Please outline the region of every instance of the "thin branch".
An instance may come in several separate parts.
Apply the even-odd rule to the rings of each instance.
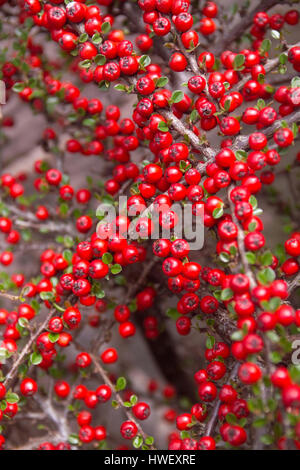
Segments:
[[[34,334],[32,334],[16,360],[6,376],[4,383],[4,387],[8,388],[11,384],[16,375],[17,375],[19,366],[21,365],[26,356],[30,353],[33,346],[34,346],[35,342],[38,337],[48,325],[49,321],[55,311],[51,310],[47,315],[44,320]]]
[[[298,272],[298,273],[294,278],[288,285],[289,296],[290,295],[291,295],[294,290],[299,287],[300,287],[300,272]]]
[[[205,436],[210,436],[215,426],[218,413],[221,402],[219,399],[218,402],[214,404],[214,406],[213,411],[207,424],[204,433]],[[236,363],[233,367],[230,374],[228,379],[227,382],[229,382],[234,379],[237,373],[239,367],[239,363]]]
[[[220,55],[222,51],[226,50],[233,42],[241,38],[241,37],[245,32],[248,27],[252,24],[253,18],[256,13],[263,11],[267,11],[275,5],[279,3],[290,3],[288,2],[281,2],[277,0],[262,0],[259,4],[250,11],[246,11],[245,14],[236,25],[226,31],[218,42],[216,46],[212,48],[211,52],[213,52],[216,56]]]
[[[114,385],[109,378],[108,374],[106,372],[103,368],[96,356],[93,354],[91,354],[91,357],[96,370],[102,378],[102,379],[105,383],[105,384],[109,386],[113,392],[119,405],[124,411],[128,419],[133,422],[136,426],[141,436],[143,437],[144,441],[148,438],[146,434],[143,430],[141,426],[136,420],[131,411],[126,407],[125,406],[123,401],[121,397],[117,391],[116,392],[115,387]],[[152,445],[148,447],[152,450],[156,450],[154,446]]]

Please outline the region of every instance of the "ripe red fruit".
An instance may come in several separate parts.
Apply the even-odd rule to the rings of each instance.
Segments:
[[[274,386],[281,388],[288,387],[291,383],[291,379],[288,371],[285,367],[281,366],[282,367],[277,367],[277,369],[273,372],[271,376],[271,380]]]
[[[244,362],[240,367],[238,372],[238,376],[241,381],[247,385],[255,383],[262,377],[262,373],[260,368],[257,364],[248,362]]]
[[[58,397],[61,398],[65,398],[69,395],[70,391],[70,386],[66,381],[60,380],[61,381],[57,381],[54,386],[54,390]]]
[[[79,431],[79,439],[84,443],[89,443],[93,441],[95,437],[95,433],[94,428],[93,428],[89,425],[85,425],[81,427]]]
[[[136,435],[138,431],[138,429],[134,422],[130,421],[126,421],[122,423],[120,430],[121,434],[124,439],[126,439],[133,440]]]
[[[198,442],[198,450],[215,450],[216,446],[215,441],[211,436],[204,436],[200,438]]]
[[[192,415],[189,413],[183,413],[185,414],[178,415],[176,419],[176,425],[177,429],[182,430],[190,429],[189,428],[192,422]]]
[[[274,139],[277,145],[284,148],[289,146],[290,145],[291,145],[294,140],[294,136],[292,131],[288,128],[281,128],[275,132],[274,135]]]
[[[286,407],[290,407],[298,409],[300,405],[300,386],[295,384],[296,385],[292,384],[283,388],[282,393],[282,400],[285,406]]]
[[[216,398],[217,394],[217,389],[215,385],[211,382],[204,382],[199,385],[198,392],[200,399],[205,402],[211,402]]]
[[[109,400],[111,396],[112,393],[110,387],[107,385],[100,385],[96,390],[96,394],[98,399],[100,403],[103,403]]]
[[[3,383],[0,383],[0,400],[4,399],[4,398],[6,394],[6,388]]]
[[[118,359],[118,354],[115,348],[109,348],[107,349],[101,353],[101,360],[104,362],[102,363],[108,364],[116,362]]]
[[[136,418],[140,420],[144,420],[148,418],[150,414],[150,408],[148,404],[144,402],[138,402],[137,404],[132,407],[133,414],[134,414]]]
[[[75,307],[68,307],[65,311],[63,315],[63,319],[70,329],[75,329],[79,326],[81,319],[81,314],[79,310]]]
[[[216,26],[214,22],[211,18],[205,17],[200,20],[200,31],[204,36],[209,35],[213,33],[216,29]]]
[[[176,52],[172,54],[172,55],[169,62],[169,65],[171,69],[177,72],[181,72],[185,70],[187,66],[188,63],[187,60],[183,54],[179,52]]]
[[[20,390],[23,396],[30,396],[34,395],[37,391],[38,387],[36,382],[32,379],[30,378],[27,378],[23,379],[20,385]]]

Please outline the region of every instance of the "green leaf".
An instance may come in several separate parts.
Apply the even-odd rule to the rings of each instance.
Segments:
[[[143,443],[143,439],[142,436],[138,435],[133,439],[133,443],[132,441],[134,447],[137,448],[141,447]]]
[[[220,260],[225,263],[228,263],[230,260],[230,256],[229,254],[225,252],[221,252],[219,255]]]
[[[299,131],[298,126],[295,121],[292,125],[292,131],[295,139],[297,136]]]
[[[270,50],[271,46],[271,42],[270,39],[264,39],[261,44],[260,49],[259,47],[261,53],[264,53]]]
[[[265,81],[265,75],[263,73],[259,73],[257,79],[257,81],[261,84],[263,84]]]
[[[132,404],[130,402],[126,401],[122,403],[124,404],[123,405],[127,408],[131,408],[132,406]]]
[[[187,170],[191,168],[191,163],[190,165],[187,161],[181,160],[179,163],[179,167],[182,172],[186,172]]]
[[[118,84],[114,86],[115,89],[121,91],[126,91],[126,87],[125,86],[121,84]]]
[[[256,226],[257,226],[256,222],[251,222],[248,227],[249,232],[252,232],[256,230]]]
[[[272,343],[278,343],[280,339],[280,338],[275,331],[268,331],[265,333],[266,335]]]
[[[111,266],[111,273],[117,275],[115,274],[119,274],[122,270],[122,266],[119,264],[115,264]]]
[[[234,294],[232,290],[230,288],[226,288],[221,291],[221,295],[220,297],[222,301],[227,301],[231,299],[232,297],[233,299],[233,294]]]
[[[223,206],[222,206],[220,207],[219,207],[215,209],[214,209],[212,214],[215,219],[221,218],[223,215]]]
[[[12,90],[18,93],[22,91],[23,91],[26,86],[24,83],[18,82],[13,85]]]
[[[291,81],[291,87],[295,88],[300,87],[300,77],[298,76],[294,77],[293,78]]]
[[[103,23],[102,22],[101,28],[101,32],[105,34],[109,33],[111,29],[111,25],[108,21]]]
[[[282,360],[281,354],[277,351],[272,351],[269,356],[270,360],[275,364],[277,364],[281,362]]]
[[[272,29],[271,32],[271,36],[275,39],[280,39],[280,32],[277,30]]]
[[[94,119],[90,118],[87,118],[82,121],[83,126],[93,128],[96,126],[96,123]]]
[[[271,252],[270,251],[266,251],[261,257],[261,262],[263,266],[267,266],[271,265],[273,261],[273,257]]]
[[[257,109],[261,110],[262,109],[266,106],[265,102],[264,100],[260,98],[260,99],[257,100],[257,106],[256,104]]]
[[[12,404],[18,403],[19,401],[19,397],[16,393],[8,392],[5,397],[6,402]]]
[[[40,298],[43,300],[54,300],[55,296],[55,294],[51,291],[42,291],[40,294]]]
[[[6,359],[10,357],[10,355],[9,351],[5,348],[0,348],[0,361],[4,361]]]
[[[109,264],[113,261],[113,257],[111,253],[108,252],[103,254],[102,259],[103,263],[108,264]]]
[[[27,328],[29,326],[29,322],[27,318],[21,317],[18,320],[18,324],[23,328]]]
[[[260,439],[263,444],[267,445],[271,445],[273,442],[273,437],[270,435],[262,435]]]
[[[167,77],[161,77],[157,79],[156,83],[156,87],[161,88],[159,87],[163,87],[167,85],[169,80],[168,79]]]
[[[247,423],[247,418],[242,418],[238,420],[238,425],[242,427],[245,427]]]
[[[246,161],[247,159],[247,152],[246,152],[242,150],[237,150],[235,153],[236,159],[239,161]]]
[[[93,287],[92,291],[94,295],[98,298],[100,298],[100,299],[105,297],[105,292],[98,283],[95,283],[93,286]]]
[[[249,264],[255,264],[256,262],[256,257],[255,253],[251,252],[246,252],[245,255],[247,260]]]
[[[33,309],[34,309],[36,313],[38,313],[41,307],[38,301],[34,299],[35,300],[32,300],[31,304],[30,304]]]
[[[145,69],[149,64],[150,66],[151,60],[151,58],[147,55],[142,55],[138,61],[142,69]]]
[[[102,38],[98,32],[96,33],[92,36],[92,41],[94,44],[98,44],[102,43]]]
[[[244,337],[244,332],[242,330],[238,330],[233,333],[232,332],[231,339],[234,341],[241,341]]]
[[[85,59],[87,60],[84,60],[80,62],[78,63],[80,64],[78,64],[80,68],[87,69],[89,69],[90,68],[92,64],[91,60]]]
[[[88,34],[86,33],[82,33],[79,37],[78,41],[80,42],[78,43],[83,43],[87,41],[88,39]]]
[[[269,267],[261,271],[257,274],[257,278],[260,283],[264,285],[267,285],[271,283],[275,280],[276,276],[274,270]]]
[[[127,281],[125,277],[126,276],[121,275],[120,276],[116,276],[116,279],[115,277],[114,281],[116,285],[125,286],[127,285]]]
[[[53,305],[56,309],[57,310],[60,312],[64,313],[65,309],[57,304],[58,303],[53,302]]]
[[[152,436],[148,436],[145,440],[145,443],[148,445],[153,445],[154,441],[154,438]]]
[[[292,380],[297,383],[299,384],[300,382],[300,365],[292,365],[289,370],[290,375]]]
[[[138,398],[137,396],[133,394],[132,396],[131,394],[130,401],[130,402],[132,406],[136,404],[138,402]]]
[[[233,66],[234,70],[240,69],[243,66],[245,62],[245,55],[241,54],[237,54],[234,59]]]
[[[58,340],[60,336],[59,333],[56,333],[50,332],[48,336],[50,342],[52,343],[56,343]]]
[[[235,414],[231,413],[227,413],[226,415],[226,419],[227,423],[234,425],[238,424],[237,423],[237,416],[236,418]]]
[[[41,363],[43,359],[41,354],[37,352],[33,352],[30,356],[30,360],[31,364],[36,365],[37,365]]]
[[[256,200],[255,196],[251,195],[249,199],[249,203],[250,203],[253,209],[256,209],[258,204],[257,202],[257,198]]]
[[[72,445],[78,445],[79,443],[79,438],[77,434],[73,433],[71,434],[70,434],[68,438],[68,442]]]
[[[169,130],[169,129],[167,125],[164,121],[160,121],[158,124],[158,129],[162,132],[168,132]]]
[[[117,380],[115,388],[116,391],[120,391],[125,389],[126,387],[126,383],[127,385],[126,379],[123,377],[119,377]]]
[[[193,109],[189,117],[190,122],[194,122],[198,119],[199,115],[198,111],[195,109]]]
[[[178,102],[182,101],[183,97],[184,97],[184,93],[180,90],[175,90],[172,94],[171,98],[171,102],[174,103],[180,103]]]
[[[94,60],[96,64],[100,66],[105,64],[106,62],[106,57],[102,54],[98,54],[95,58]]]
[[[265,426],[267,423],[267,419],[264,417],[260,417],[253,420],[253,423],[252,423],[255,428],[259,428]]]
[[[287,54],[283,53],[281,53],[279,57],[279,60],[280,64],[284,65],[287,61],[288,59]]]
[[[63,254],[64,259],[70,264],[72,260],[72,255],[73,257],[71,250],[64,250],[62,254]]]
[[[170,308],[166,311],[166,315],[170,318],[174,320],[176,320],[181,316],[177,310],[176,308]]]
[[[231,103],[231,100],[230,99],[226,99],[224,103],[224,109],[225,111],[229,111]]]
[[[229,250],[231,255],[235,256],[237,252],[237,248],[234,246],[230,246]]]
[[[272,297],[269,301],[269,310],[272,311],[272,312],[277,310],[281,304],[281,298],[279,297]]]
[[[209,335],[208,336],[206,340],[206,348],[211,349],[212,349],[215,343],[215,338],[213,336]]]
[[[74,241],[73,238],[67,235],[65,237],[64,235],[63,241],[65,246],[69,248],[73,246],[74,245]]]

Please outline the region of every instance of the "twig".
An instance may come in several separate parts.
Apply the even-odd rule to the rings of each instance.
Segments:
[[[288,286],[289,295],[291,295],[294,290],[295,289],[299,287],[300,287],[300,271],[288,285]]]
[[[25,358],[27,354],[29,354],[35,342],[38,337],[47,326],[49,321],[55,311],[51,310],[46,317],[34,334],[31,335],[28,341],[20,353],[18,357],[14,363],[12,367],[6,376],[4,383],[4,387],[8,388],[18,372],[19,367]]]
[[[12,294],[8,294],[10,293],[0,291],[0,297],[3,297],[8,299],[14,302],[20,302],[20,297]]]
[[[218,414],[219,408],[221,404],[221,400],[217,400],[219,401],[214,405],[213,411],[208,422],[204,432],[205,437],[206,436],[210,436],[214,428],[215,424]],[[236,375],[239,367],[239,363],[236,363],[232,369],[228,379],[228,382],[233,379]]]
[[[267,11],[275,5],[279,3],[283,3],[277,0],[263,0],[255,7],[249,12],[246,12],[245,16],[234,26],[226,32],[218,42],[216,46],[212,48],[211,52],[213,52],[216,56],[220,55],[222,51],[226,50],[231,44],[242,36],[247,28],[252,24],[253,18],[255,14],[261,11]],[[283,2],[288,3],[290,2]]]
[[[143,437],[144,441],[147,439],[147,436],[143,430],[140,424],[137,422],[132,413],[128,408],[126,408],[122,399],[118,392],[115,390],[115,386],[114,385],[109,378],[108,374],[106,372],[103,368],[96,356],[93,354],[91,354],[91,357],[96,370],[102,378],[102,379],[105,383],[105,384],[109,386],[115,395],[117,401],[119,405],[124,411],[128,419],[133,422],[136,426],[141,436]],[[156,450],[154,446],[152,445],[148,447],[152,450]]]

